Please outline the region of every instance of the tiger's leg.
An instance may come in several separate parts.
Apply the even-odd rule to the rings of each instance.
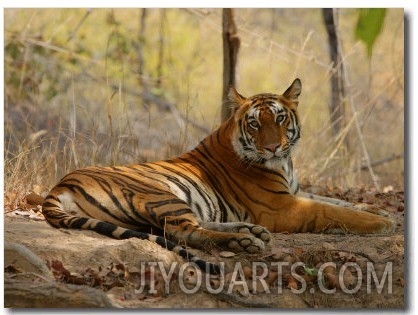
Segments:
[[[280,197],[280,203],[277,210],[259,209],[255,223],[266,227],[272,232],[295,232],[338,233],[355,233],[359,234],[380,233],[389,233],[393,231],[394,227],[394,222],[385,217],[367,212],[346,208],[339,206],[321,202],[292,195],[288,195]]]
[[[312,199],[317,201],[324,202],[336,205],[343,207],[351,208],[355,208],[355,204],[342,200],[334,198],[326,197],[302,191],[299,191],[298,196],[309,199]]]
[[[263,242],[268,243],[271,237],[270,232],[266,228],[262,226],[244,222],[228,222],[224,223],[212,222],[203,222],[199,225],[206,229],[214,231],[218,231],[234,233],[243,233],[252,235],[262,240]]]
[[[340,199],[322,196],[311,193],[303,192],[304,191],[299,191],[298,196],[306,198],[315,200],[316,201],[323,202],[347,208],[350,208],[363,211],[366,211],[384,216],[388,216],[387,212],[372,205],[361,203],[353,203],[345,201]]]
[[[269,239],[269,235],[265,228],[245,223],[240,223],[236,226],[230,225],[224,225],[223,227],[215,228],[221,223],[199,223],[195,215],[191,214],[179,216],[168,216],[164,218],[165,221],[164,230],[167,234],[179,240],[183,240],[188,246],[203,248],[209,247],[214,245],[219,248],[236,252],[243,252],[256,253],[262,251],[265,246],[265,242]],[[252,228],[254,233],[250,233]]]

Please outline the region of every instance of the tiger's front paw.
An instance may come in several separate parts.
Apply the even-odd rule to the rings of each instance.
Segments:
[[[363,211],[362,212],[366,215],[372,214],[374,216],[370,217],[364,218],[364,222],[370,232],[368,233],[372,233],[385,234],[390,233],[394,231],[397,224],[392,220],[389,212],[379,207],[373,205],[365,204],[355,204],[354,209]]]
[[[373,214],[366,212],[362,212],[360,220],[355,220],[352,225],[348,224],[346,226],[349,232],[361,234],[388,234],[394,232],[396,226],[395,221],[391,220],[390,218],[386,218],[379,215]]]
[[[258,239],[262,240],[264,243],[268,243],[270,241],[271,237],[270,233],[265,227],[258,225],[247,224],[247,225],[240,228],[238,230],[239,233],[243,233],[252,235]]]
[[[388,234],[394,232],[396,226],[395,222],[388,218],[384,218],[382,217],[372,223],[372,233],[384,234]]]

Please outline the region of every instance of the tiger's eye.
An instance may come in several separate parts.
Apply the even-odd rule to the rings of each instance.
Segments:
[[[259,128],[259,123],[255,120],[251,120],[253,121],[249,122],[250,127],[256,130],[260,129]]]
[[[278,115],[276,119],[277,124],[278,123],[281,123],[285,120],[286,116],[287,115]]]

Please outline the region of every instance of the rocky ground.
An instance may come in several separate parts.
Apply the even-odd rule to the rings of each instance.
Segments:
[[[90,231],[58,230],[50,227],[43,219],[40,209],[29,205],[23,200],[14,200],[6,195],[4,222],[5,250],[5,307],[115,307],[138,308],[217,308],[246,307],[307,308],[404,308],[404,236],[404,193],[391,191],[383,193],[362,189],[347,191],[336,189],[315,189],[307,187],[310,191],[354,202],[368,203],[385,209],[397,223],[396,232],[390,235],[366,235],[274,234],[269,246],[263,253],[257,255],[237,254],[215,251],[205,252],[189,249],[194,253],[214,263],[224,263],[224,276],[208,276],[190,265],[186,269],[183,260],[176,255],[148,241],[132,239],[126,240],[113,240]]]

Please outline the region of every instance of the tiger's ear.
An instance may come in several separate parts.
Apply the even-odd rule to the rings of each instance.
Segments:
[[[228,93],[228,100],[232,113],[234,113],[237,109],[241,107],[241,106],[244,102],[246,98],[237,92],[237,91],[234,86],[230,86]]]
[[[291,85],[283,94],[284,97],[293,101],[297,101],[299,96],[301,93],[302,86],[301,82],[299,78],[296,78]]]

